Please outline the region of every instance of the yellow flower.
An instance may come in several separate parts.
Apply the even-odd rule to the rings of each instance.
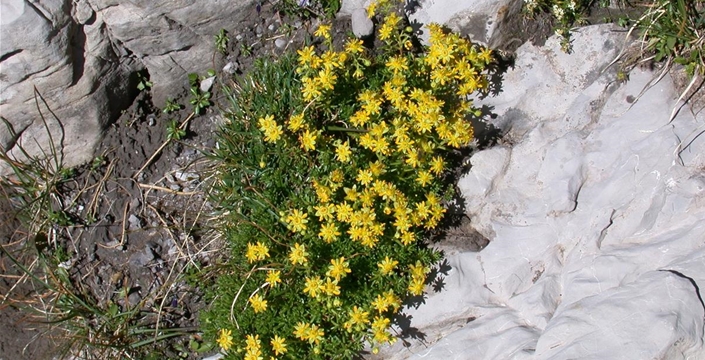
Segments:
[[[330,33],[331,27],[331,25],[323,24],[321,24],[314,33],[315,36],[322,37],[326,39],[330,39],[331,37]]]
[[[262,353],[260,349],[258,349],[255,351],[246,353],[243,359],[246,360],[263,360],[262,355],[261,357]]]
[[[250,352],[261,349],[260,348],[260,346],[261,342],[259,338],[259,335],[254,335],[248,334],[246,337],[246,352]]]
[[[368,18],[371,18],[375,16],[377,5],[378,5],[377,2],[374,1],[368,6],[367,11]]]
[[[420,164],[420,161],[418,155],[418,151],[415,149],[411,149],[407,154],[407,158],[405,161],[405,163],[415,168]]]
[[[350,161],[351,151],[348,140],[344,143],[338,141],[335,145],[335,150],[336,154],[335,156],[337,160],[344,163]]]
[[[326,90],[332,90],[335,88],[335,84],[337,79],[337,75],[329,68],[326,68],[320,71],[319,71],[317,80],[320,88]]]
[[[329,265],[329,269],[326,275],[331,277],[338,281],[349,273],[351,272],[347,262],[344,257],[337,259],[331,259],[331,265]]]
[[[362,53],[364,50],[363,44],[362,40],[358,39],[352,39],[347,42],[345,46],[345,50],[346,52],[351,54]]]
[[[269,270],[268,273],[266,280],[272,287],[276,287],[278,283],[281,283],[280,274],[281,276],[281,271],[277,270]]]
[[[232,331],[227,329],[221,329],[219,333],[220,334],[217,340],[218,345],[225,351],[229,350],[232,347],[233,343]]]
[[[415,234],[411,232],[403,232],[400,240],[404,245],[408,245],[412,243],[416,240]]]
[[[331,278],[326,278],[326,282],[323,286],[323,291],[329,296],[336,296],[340,295],[340,286],[337,285],[338,280],[331,280]]]
[[[437,156],[432,159],[431,166],[431,171],[435,173],[433,174],[439,175],[443,172],[445,165],[443,158],[439,156]]]
[[[373,179],[372,172],[368,169],[360,169],[359,171],[358,169],[358,174],[356,180],[362,184],[362,185],[366,185],[370,183]]]
[[[257,246],[250,243],[248,243],[247,246],[246,257],[249,263],[254,263],[257,259]]]
[[[410,266],[409,269],[410,275],[411,273],[412,278],[424,280],[428,270],[421,262],[417,260],[415,264]]]
[[[269,115],[263,118],[260,118],[258,122],[260,127],[259,128],[265,135],[265,141],[274,143],[280,138],[283,133],[282,126],[277,124],[272,115]]]
[[[328,223],[321,226],[321,229],[318,235],[321,238],[327,243],[331,243],[332,241],[336,240],[341,233],[338,230],[337,226],[333,223]]]
[[[323,205],[314,206],[315,211],[316,209],[316,214],[314,215],[318,216],[320,222],[321,221],[328,220],[332,220],[334,217],[336,206],[333,204],[321,204]]]
[[[331,172],[330,176],[330,180],[333,185],[331,186],[337,188],[342,185],[342,183],[344,180],[344,176],[343,172],[339,169],[336,169]]]
[[[398,56],[394,56],[385,64],[387,68],[388,68],[393,71],[394,75],[405,70],[408,70],[409,68],[407,64],[407,59],[403,57]]]
[[[330,201],[332,192],[330,188],[324,185],[322,185],[316,180],[313,181],[313,186],[316,192],[318,198],[321,203],[327,203]]]
[[[357,190],[357,186],[355,185],[354,184],[352,188],[344,188],[344,192],[346,193],[345,200],[349,201],[354,202],[357,200],[360,193]]]
[[[336,219],[339,221],[345,222],[349,221],[350,217],[352,214],[353,210],[351,206],[347,203],[344,203],[336,205]]]
[[[249,243],[247,245],[248,248],[246,253],[246,257],[250,263],[259,260],[263,260],[269,257],[268,248],[260,242],[258,241],[256,245]]]
[[[319,97],[322,93],[318,87],[318,83],[312,79],[307,77],[302,78],[303,85],[302,90],[303,97],[305,101],[311,101]]]
[[[387,275],[391,273],[395,268],[398,264],[398,261],[391,259],[387,256],[385,256],[385,259],[377,264],[379,268],[383,275]]]
[[[319,328],[318,326],[314,324],[315,325],[311,325],[309,329],[306,337],[311,344],[316,343],[314,344],[319,344],[322,339],[324,335],[324,330]]]
[[[299,57],[298,59],[300,66],[310,66],[311,63],[313,58],[316,57],[316,52],[315,54],[314,46],[307,46],[309,47],[305,47],[302,49],[297,51]]]
[[[293,265],[297,264],[302,265],[306,263],[308,254],[305,249],[305,245],[303,245],[296,243],[291,250],[289,255],[289,259]]]
[[[375,342],[380,343],[387,343],[392,341],[391,335],[388,332],[384,331],[374,331],[373,336]]]
[[[380,313],[382,313],[388,310],[389,306],[391,305],[388,301],[387,297],[383,296],[380,294],[381,295],[377,295],[376,299],[372,302],[372,307],[373,307]]]
[[[295,327],[294,335],[300,339],[301,340],[305,340],[308,333],[310,329],[310,325],[306,323],[300,322],[299,321]]]
[[[301,144],[301,148],[302,148],[307,151],[310,151],[315,150],[317,134],[317,132],[312,132],[308,130],[306,130],[304,134],[302,134],[299,138]]]
[[[267,300],[265,300],[258,294],[254,294],[249,300],[249,301],[252,306],[255,313],[257,313],[265,311],[267,307]]]
[[[424,186],[424,187],[433,180],[433,177],[429,171],[423,170],[418,173],[416,181],[422,186]]]
[[[373,176],[378,177],[386,172],[384,168],[384,164],[380,161],[378,160],[374,162],[369,164],[369,168],[372,173]]]
[[[390,323],[390,319],[384,317],[376,316],[373,322],[372,323],[372,329],[375,331],[383,331],[387,329],[389,327]]]
[[[289,229],[295,232],[302,232],[306,230],[308,221],[307,218],[308,214],[297,209],[295,209],[286,217],[285,221],[287,224]]]
[[[303,292],[316,299],[323,290],[323,282],[318,275],[312,278],[306,276],[306,284]]]
[[[280,337],[276,334],[271,340],[271,344],[273,350],[277,356],[281,355],[287,352],[286,346],[285,339]]]
[[[416,213],[418,217],[422,219],[426,219],[430,214],[431,212],[430,208],[426,202],[422,201],[416,204]]]
[[[289,120],[289,122],[287,128],[293,132],[295,132],[302,128],[304,125],[304,114],[302,113],[300,114],[292,115]]]
[[[423,294],[425,283],[423,279],[412,279],[412,280],[408,288],[409,292],[413,295],[417,296]]]
[[[363,206],[367,207],[371,207],[373,204],[375,196],[375,192],[369,189],[364,189],[359,197],[361,202]]]
[[[487,64],[491,63],[493,59],[492,52],[493,51],[488,48],[484,48],[480,53],[478,56],[478,58]]]
[[[344,325],[345,328],[349,330],[353,327],[357,330],[362,330],[370,322],[368,318],[369,313],[365,311],[357,306],[354,306],[352,310],[349,311],[349,319]]]
[[[354,126],[361,127],[363,126],[370,120],[369,113],[363,110],[359,110],[350,117],[350,121]]]

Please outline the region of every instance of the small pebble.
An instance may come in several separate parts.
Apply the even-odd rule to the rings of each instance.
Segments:
[[[287,43],[287,41],[281,38],[275,40],[275,46],[280,49],[285,47]]]
[[[230,74],[234,74],[238,71],[239,67],[239,64],[236,62],[229,62],[223,67],[223,71],[228,73]]]
[[[215,80],[215,76],[213,76],[205,79],[200,82],[200,90],[205,93],[206,92],[210,91],[211,87],[212,87]]]

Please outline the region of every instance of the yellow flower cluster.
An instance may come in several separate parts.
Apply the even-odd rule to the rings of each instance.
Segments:
[[[246,337],[246,344],[244,360],[258,360],[262,359],[261,342],[258,335],[254,335],[248,334]]]
[[[258,241],[254,246],[251,242],[247,244],[246,259],[247,257],[248,262],[253,263],[253,262],[263,260],[269,257],[269,248]]]
[[[288,118],[275,120],[272,114],[259,119],[258,125],[266,143],[275,143],[281,139],[306,152],[305,156],[320,160],[323,165],[310,174],[310,189],[301,196],[311,202],[282,209],[279,219],[287,226],[291,238],[285,260],[277,261],[277,246],[273,246],[271,265],[274,269],[262,267],[255,271],[266,271],[266,281],[270,288],[294,284],[304,304],[321,304],[330,311],[322,317],[297,322],[293,336],[317,350],[328,335],[341,328],[376,346],[395,341],[388,331],[392,317],[401,307],[403,296],[423,294],[429,267],[422,263],[390,250],[405,245],[404,252],[413,250],[419,234],[437,227],[446,211],[439,197],[438,180],[444,176],[448,167],[442,155],[449,148],[461,148],[473,140],[473,129],[466,117],[477,112],[467,97],[489,87],[485,69],[493,60],[492,51],[474,45],[457,35],[445,32],[439,25],[429,25],[430,44],[425,55],[410,52],[409,35],[399,14],[391,13],[381,23],[378,36],[392,50],[382,61],[369,55],[360,39],[349,40],[340,52],[333,50],[330,25],[321,25],[315,32],[329,47],[320,53],[311,45],[298,51],[298,67],[303,107],[292,111]],[[396,284],[395,290],[375,288],[363,302],[341,295],[341,287],[360,279],[356,257],[368,253],[374,252],[370,277]],[[251,263],[268,259],[271,251],[264,242],[247,243],[246,259]],[[257,359],[263,355],[258,335],[247,335],[246,358]],[[286,340],[275,334],[266,353],[278,356],[287,352]],[[266,311],[270,303],[256,292],[248,300],[255,314]],[[367,8],[370,16],[392,5],[392,0],[379,0]],[[233,345],[231,333],[222,330],[217,342],[225,351]],[[340,90],[353,94],[343,106],[336,103]],[[374,71],[382,73],[373,81],[365,82],[366,73]],[[335,252],[339,248],[355,249],[344,254]]]
[[[426,273],[430,270],[418,261],[414,265],[410,266],[409,271],[410,276],[411,274],[411,280],[408,289],[412,295],[421,295],[424,289],[426,277]]]
[[[317,325],[302,322],[298,322],[295,328],[294,335],[303,341],[307,341],[312,344],[319,344],[325,334],[324,330],[319,328]]]
[[[267,116],[259,119],[259,128],[265,135],[265,141],[275,143],[280,139],[283,133],[282,126],[277,124],[272,115]]]

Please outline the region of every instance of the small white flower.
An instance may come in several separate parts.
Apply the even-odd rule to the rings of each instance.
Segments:
[[[552,8],[552,11],[555,17],[560,20],[565,16],[565,12],[564,9],[560,7],[556,4],[554,4]]]

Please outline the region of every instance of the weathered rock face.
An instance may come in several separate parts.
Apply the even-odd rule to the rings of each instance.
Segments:
[[[65,165],[71,166],[87,161],[106,124],[128,105],[136,85],[134,73],[146,68],[153,83],[153,99],[159,107],[170,89],[183,87],[188,72],[202,72],[212,67],[213,37],[221,28],[231,28],[249,14],[243,10],[254,0],[208,2],[207,6],[197,2],[172,0],[152,1],[59,0],[36,1],[7,0],[0,3],[0,116],[7,120],[13,130],[0,123],[0,146],[8,150],[19,144],[36,154],[49,149],[49,139],[35,102],[35,87],[46,101],[46,106],[39,100],[40,108],[58,148],[63,149]],[[49,109],[57,116],[51,116]]]
[[[111,113],[121,108],[129,98],[129,75],[138,68],[138,62],[129,58],[111,43],[106,27],[97,14],[86,14],[68,0],[57,0],[34,3],[18,0],[3,1],[0,28],[2,39],[0,49],[0,115],[7,120],[13,131],[0,123],[0,145],[7,149],[18,143],[35,154],[39,154],[39,147],[49,153],[49,138],[40,115],[40,111],[46,121],[56,145],[64,147],[64,153],[71,155],[65,159],[69,165],[87,160]],[[46,101],[45,105],[35,93],[34,88]],[[14,130],[18,137],[11,135]]]
[[[428,41],[428,32],[423,29],[423,25],[434,23],[445,25],[454,31],[469,37],[474,41],[492,45],[506,42],[507,33],[501,32],[506,20],[519,14],[523,1],[519,0],[420,0],[416,1],[408,1],[405,7],[409,20],[419,26],[420,38],[424,41]],[[368,8],[372,0],[342,0],[339,16],[352,16],[355,10]]]
[[[422,24],[436,23],[448,26],[451,30],[470,37],[473,41],[485,43],[494,43],[504,41],[498,38],[501,34],[502,26],[507,18],[517,15],[521,9],[523,0],[422,0],[413,2],[408,7],[410,21]],[[428,32],[423,32],[421,38],[428,40]]]
[[[384,359],[705,359],[703,342],[705,307],[699,290],[705,287],[705,176],[705,139],[700,135],[705,114],[692,112],[686,105],[671,122],[670,116],[679,95],[668,76],[638,96],[658,74],[638,69],[631,72],[629,81],[621,85],[607,66],[620,50],[624,35],[611,31],[609,25],[582,28],[575,31],[574,55],[561,53],[558,38],[552,37],[543,48],[525,44],[517,52],[516,64],[504,77],[501,95],[480,101],[498,115],[493,124],[507,131],[507,143],[473,154],[470,171],[459,183],[473,227],[491,241],[479,252],[443,245],[451,268],[444,280],[445,289],[430,295],[423,306],[409,310],[412,326],[425,335],[424,341],[412,340],[406,350],[400,342],[384,352]]]

